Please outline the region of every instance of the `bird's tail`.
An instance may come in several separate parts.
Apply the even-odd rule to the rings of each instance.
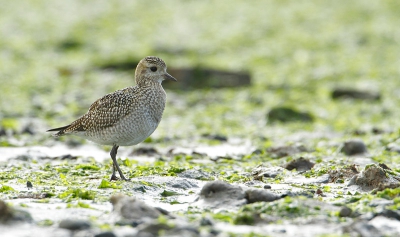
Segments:
[[[66,126],[55,128],[47,130],[46,132],[59,132],[54,134],[52,135],[58,137],[63,135],[65,134],[64,132],[69,126],[70,128],[70,125],[66,125]]]

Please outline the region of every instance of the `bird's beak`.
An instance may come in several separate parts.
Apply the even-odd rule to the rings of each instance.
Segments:
[[[167,73],[165,73],[164,76],[164,80],[168,80],[175,81],[176,83],[177,79],[174,78],[174,77]]]

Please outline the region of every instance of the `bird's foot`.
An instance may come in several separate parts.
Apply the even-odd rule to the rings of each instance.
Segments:
[[[116,181],[121,179],[119,178],[113,174],[110,178],[110,181]],[[121,180],[127,181],[131,181],[131,180],[126,178],[123,176],[122,175]]]
[[[115,181],[120,179],[113,174],[110,178],[110,181]]]

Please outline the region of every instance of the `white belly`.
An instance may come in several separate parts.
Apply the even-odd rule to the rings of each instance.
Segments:
[[[104,145],[109,145],[128,146],[135,145],[143,141],[153,133],[158,126],[159,122],[154,119],[150,116],[143,116],[139,117],[135,116],[128,116],[120,121],[112,127],[109,127],[95,133],[86,133],[83,137],[96,143]]]

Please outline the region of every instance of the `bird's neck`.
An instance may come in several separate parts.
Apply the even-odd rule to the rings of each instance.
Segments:
[[[143,79],[141,80],[136,80],[136,83],[138,87],[150,87],[159,88],[161,87],[162,89],[161,82],[149,79]]]

